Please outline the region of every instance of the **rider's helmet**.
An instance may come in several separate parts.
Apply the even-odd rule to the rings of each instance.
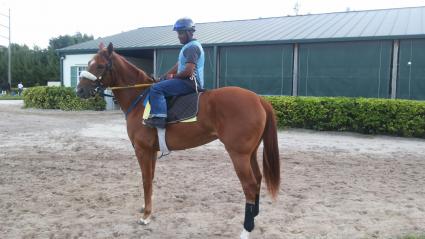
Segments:
[[[195,31],[195,25],[191,18],[181,18],[177,20],[173,27],[173,31]]]

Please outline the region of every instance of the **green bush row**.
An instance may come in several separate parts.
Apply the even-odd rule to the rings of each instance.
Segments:
[[[76,96],[74,88],[68,87],[53,87],[39,86],[26,89],[23,94],[24,102],[25,107],[30,108],[53,109],[59,109],[68,111],[85,110],[98,110],[96,111],[104,110],[106,106],[105,100],[101,97],[97,96],[92,98],[86,99],[82,99]]]
[[[370,134],[384,134],[402,136],[425,138],[425,102],[419,101],[384,99],[361,98],[303,97],[278,96],[270,96],[265,97],[273,106],[277,115],[279,127],[307,128],[308,129],[338,131],[349,131]]]

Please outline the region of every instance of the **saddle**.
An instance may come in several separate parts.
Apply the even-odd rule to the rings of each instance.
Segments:
[[[199,98],[202,92],[197,93],[193,93],[185,95],[169,97],[166,98],[167,102],[167,123],[188,122],[195,122],[199,107]],[[143,115],[143,119],[147,119],[149,117],[151,108],[148,100],[144,101],[145,109]]]

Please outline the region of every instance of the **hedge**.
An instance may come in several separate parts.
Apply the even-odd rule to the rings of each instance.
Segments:
[[[382,134],[425,138],[425,102],[421,101],[364,98],[326,97],[303,97],[281,96],[268,96],[263,97],[272,104],[276,112],[279,127],[304,128],[308,129],[332,131],[346,131],[357,132],[367,134]],[[33,87],[25,90],[23,94],[25,107],[30,107],[46,109],[79,110],[104,110],[106,106],[104,99],[100,97],[91,98],[86,100],[77,97],[73,88],[67,87]]]
[[[367,134],[382,134],[425,138],[425,102],[420,101],[385,99],[362,98],[302,97],[280,96],[269,96],[264,98],[269,101],[273,106],[276,112],[279,127],[305,128],[309,129],[333,131],[346,131],[357,132]]]
[[[39,86],[26,89],[23,93],[24,102],[24,106],[28,108],[54,109],[58,109],[70,111],[74,110],[98,110],[96,111],[104,110],[106,106],[106,103],[103,98],[99,96],[87,99],[82,99],[76,96],[74,88],[68,87],[53,87]]]

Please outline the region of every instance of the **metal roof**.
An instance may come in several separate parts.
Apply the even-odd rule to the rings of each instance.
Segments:
[[[201,23],[196,25],[195,37],[204,45],[252,44],[273,43],[284,43],[352,40],[383,39],[416,38],[425,36],[425,7],[406,8],[358,11],[279,17],[217,22]],[[58,51],[65,53],[91,51],[96,50],[100,42],[112,42],[116,49],[146,49],[181,46],[176,36],[171,30],[173,26],[159,26],[157,27],[145,27],[67,47]]]

